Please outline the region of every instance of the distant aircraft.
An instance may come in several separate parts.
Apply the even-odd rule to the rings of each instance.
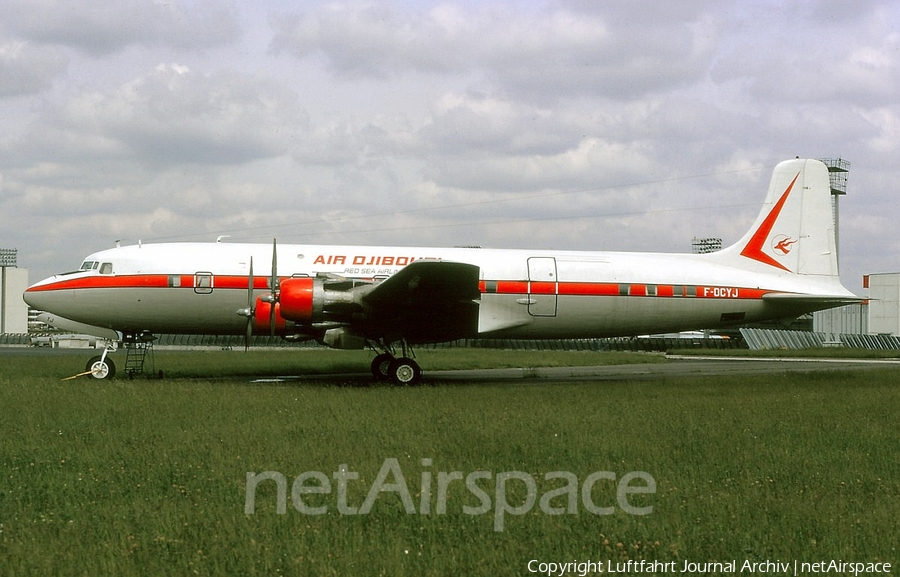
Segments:
[[[246,334],[276,334],[288,339],[315,339],[330,347],[349,349],[371,348],[377,353],[371,365],[374,377],[407,385],[421,379],[421,367],[410,357],[409,346],[472,337],[528,339],[594,338],[721,328],[749,322],[792,317],[861,300],[840,284],[828,170],[820,161],[795,159],[780,163],[774,170],[765,203],[754,225],[739,242],[721,251],[705,254],[684,254],[448,248],[203,243],[140,244],[101,251],[88,256],[78,271],[56,275],[28,287],[23,297],[31,307],[49,312],[55,324],[116,341],[140,339],[152,334]],[[86,367],[95,378],[110,377],[116,369],[105,352]],[[260,263],[270,263],[267,270],[259,276]]]

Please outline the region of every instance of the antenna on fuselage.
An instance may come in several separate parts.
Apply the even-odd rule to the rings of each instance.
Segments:
[[[218,235],[216,239],[216,243],[221,243],[223,239],[231,238],[231,235]]]

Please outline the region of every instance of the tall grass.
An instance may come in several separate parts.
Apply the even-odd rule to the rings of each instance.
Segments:
[[[235,351],[165,352],[156,355],[155,364],[170,376],[187,377],[251,375],[260,376],[273,375],[368,374],[370,361],[374,355],[365,352],[313,348],[309,349],[262,350],[246,353]],[[568,352],[499,350],[456,348],[452,349],[417,349],[415,357],[425,370],[531,367],[584,366],[666,362],[662,354],[630,352],[612,352],[603,354],[581,351]]]
[[[527,575],[527,561],[656,559],[666,561],[829,559],[899,561],[900,467],[896,417],[900,402],[896,370],[596,383],[453,384],[410,388],[341,386],[340,381],[309,378],[287,384],[249,383],[250,357],[236,353],[183,353],[156,357],[169,376],[166,380],[60,381],[76,357],[50,357],[33,367],[25,357],[0,358],[0,574],[111,575],[233,574],[388,575]],[[461,507],[479,504],[462,482],[449,487],[446,514],[418,514],[407,514],[397,493],[382,492],[368,515],[339,515],[334,494],[307,496],[307,503],[329,507],[325,516],[304,515],[291,506],[290,483],[303,471],[322,471],[329,479],[342,463],[360,476],[348,484],[347,503],[359,508],[386,459],[396,458],[419,511],[422,473],[461,471],[525,471],[537,481],[538,497],[561,484],[543,477],[548,471],[569,471],[581,482],[594,471],[646,471],[658,483],[655,494],[631,496],[634,504],[654,507],[650,515],[592,515],[579,504],[578,514],[548,515],[536,504],[525,516],[506,515],[503,532],[495,531],[493,514],[465,515]],[[288,481],[287,513],[277,514],[275,482],[259,484],[254,515],[244,514],[247,472],[280,471]],[[598,505],[616,505],[614,484],[599,482],[591,496]],[[509,503],[523,503],[523,484],[509,482]],[[358,352],[352,365],[329,365],[315,370],[359,369]],[[494,499],[494,477],[479,482]],[[286,369],[271,357],[262,364],[272,370]],[[440,351],[422,365],[441,367]]]

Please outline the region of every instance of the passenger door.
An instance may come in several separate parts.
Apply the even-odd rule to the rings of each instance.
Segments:
[[[556,316],[557,312],[558,284],[556,262],[555,257],[533,257],[528,259],[528,272],[529,276],[528,291],[528,311],[532,316],[551,317]]]

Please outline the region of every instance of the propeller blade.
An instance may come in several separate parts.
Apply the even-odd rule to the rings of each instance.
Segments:
[[[253,258],[251,255],[249,266],[248,290],[247,299],[247,306],[248,316],[245,334],[245,352],[249,351],[250,341],[252,336],[254,317],[254,299],[253,301],[254,285]]]
[[[252,307],[254,303],[253,302],[254,278],[253,257],[251,256],[249,264],[249,268],[248,291],[247,300],[248,308]]]
[[[270,284],[270,304],[271,302],[269,324],[271,337],[275,337],[275,321],[276,305],[278,298],[277,292],[278,287],[277,264],[277,243],[275,238],[273,238],[272,261]]]

